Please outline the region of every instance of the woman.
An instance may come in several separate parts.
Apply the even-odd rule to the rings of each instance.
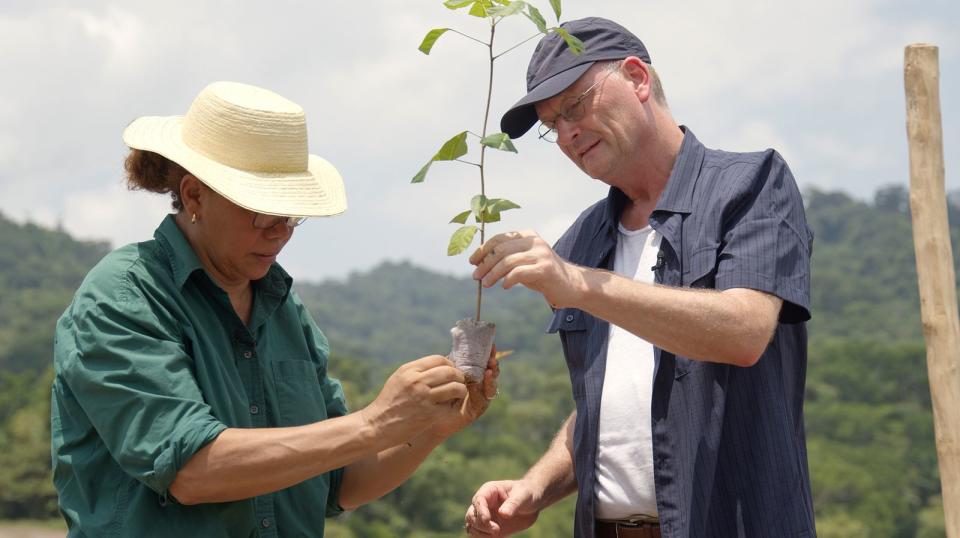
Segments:
[[[378,498],[403,482],[435,446],[482,414],[496,391],[497,364],[491,357],[482,385],[465,386],[463,375],[443,356],[428,356],[400,366],[368,407],[348,415],[340,383],[327,375],[328,343],[291,287],[291,279],[274,260],[305,216],[333,216],[346,210],[343,182],[333,165],[307,152],[305,118],[301,107],[265,89],[221,81],[204,88],[184,117],[143,117],[126,127],[123,140],[132,150],[125,162],[131,187],[172,194],[175,212],[160,223],[153,240],[116,249],[91,270],[56,327],[52,414],[54,480],[70,536],[322,536],[325,517]]]

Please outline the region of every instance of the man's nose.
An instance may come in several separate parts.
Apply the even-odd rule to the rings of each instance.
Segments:
[[[581,132],[577,121],[570,121],[561,117],[556,120],[557,140],[558,144],[563,145],[568,145],[574,142]]]

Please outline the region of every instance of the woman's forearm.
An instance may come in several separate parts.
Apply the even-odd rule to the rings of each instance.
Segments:
[[[410,477],[432,450],[442,443],[444,439],[427,431],[421,434],[409,442],[400,444],[348,465],[345,469],[339,495],[339,505],[345,509],[351,510],[381,497],[401,484]]]
[[[359,412],[303,426],[262,429],[229,428],[197,452],[178,473],[169,491],[182,504],[225,502],[249,498],[286,488],[323,473],[376,454],[383,449],[384,437],[377,435]]]

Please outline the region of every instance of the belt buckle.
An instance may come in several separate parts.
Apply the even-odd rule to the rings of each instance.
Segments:
[[[649,516],[640,515],[616,521],[617,525],[622,525],[628,527],[632,527],[655,526],[659,524],[658,518]]]
[[[639,531],[643,529],[649,529],[647,530],[655,529],[657,524],[656,520],[646,519],[630,519],[626,520],[621,520],[614,522],[614,536],[617,538],[621,538],[620,532],[622,528],[626,532],[627,529],[633,530],[635,529]]]

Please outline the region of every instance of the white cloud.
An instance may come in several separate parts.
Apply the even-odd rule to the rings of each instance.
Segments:
[[[106,54],[108,65],[131,63],[138,58],[142,45],[142,37],[145,32],[145,24],[138,16],[111,4],[102,14],[79,9],[70,9],[65,12],[67,17],[78,22],[88,37],[103,42],[107,49]]]
[[[121,185],[122,128],[138,114],[183,114],[200,88],[215,80],[238,80],[269,87],[303,105],[308,115],[311,149],[332,161],[346,177],[351,208],[342,218],[313,221],[300,230],[283,258],[296,277],[318,278],[363,269],[383,259],[407,259],[442,270],[466,273],[466,261],[442,255],[452,226],[445,223],[478,191],[473,167],[438,162],[423,185],[409,185],[409,179],[449,135],[464,129],[480,131],[486,87],[485,49],[455,34],[444,34],[429,57],[415,50],[427,29],[450,26],[483,38],[485,22],[444,8],[440,0],[301,3],[287,0],[245,4],[243,10],[215,1],[172,2],[92,0],[81,5],[50,1],[14,4],[0,12],[0,72],[14,74],[0,90],[0,211],[18,218],[63,225],[81,237],[106,237],[116,244],[149,237],[168,206],[164,197],[128,192]],[[906,167],[902,85],[902,46],[912,41],[934,41],[940,45],[946,155],[957,153],[958,94],[954,87],[960,67],[955,24],[960,7],[946,2],[901,4],[887,0],[811,1],[791,4],[745,0],[638,4],[633,0],[565,1],[564,19],[593,15],[611,17],[637,33],[649,47],[678,120],[688,124],[709,146],[734,150],[779,149],[802,183],[869,193],[879,185],[902,177]],[[488,187],[491,195],[513,199],[523,206],[490,229],[532,228],[553,241],[585,207],[605,194],[606,186],[585,176],[554,148],[527,137],[518,141],[520,155],[491,154]],[[532,41],[497,62],[490,130],[496,130],[500,113],[520,96]],[[530,35],[530,23],[521,18],[498,27],[499,50]],[[960,186],[948,163],[948,188]],[[542,12],[553,19],[544,1]]]
[[[140,192],[129,192],[122,184],[114,183],[105,188],[86,191],[70,195],[65,199],[60,219],[65,227],[78,237],[86,239],[100,239],[109,238],[114,245],[118,246],[123,244],[141,241],[151,238],[154,230],[165,214],[170,212],[170,199],[166,196]]]
[[[11,135],[11,134],[0,132],[0,169],[8,165],[19,151],[17,139]]]

